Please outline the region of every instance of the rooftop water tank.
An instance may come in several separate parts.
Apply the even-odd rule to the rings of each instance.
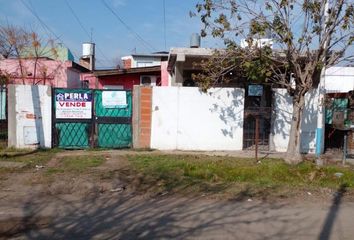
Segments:
[[[201,39],[199,34],[198,33],[194,33],[191,35],[190,42],[190,47],[193,48],[198,48],[200,47]]]
[[[95,53],[95,44],[93,43],[83,43],[82,46],[82,55],[85,56],[93,56]]]

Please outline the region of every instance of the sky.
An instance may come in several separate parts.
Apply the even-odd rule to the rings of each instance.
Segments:
[[[198,0],[164,0],[150,0],[0,0],[0,23],[20,26],[33,29],[45,38],[56,39],[72,51],[77,62],[82,53],[82,42],[90,42],[92,32],[92,39],[96,46],[96,59],[98,67],[112,67],[116,65],[120,57],[134,53],[150,53],[158,51],[167,51],[172,47],[188,47],[191,34],[200,32],[201,24],[197,17],[191,18],[189,12],[194,10]],[[202,39],[202,47],[217,47],[220,43],[212,39]]]

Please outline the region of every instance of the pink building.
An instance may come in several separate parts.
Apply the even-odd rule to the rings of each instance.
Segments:
[[[49,85],[54,87],[67,88],[81,88],[80,74],[87,72],[89,72],[89,70],[74,62],[69,60],[64,61],[58,60],[54,60],[46,57],[37,59],[33,58],[11,59],[6,59],[0,60],[0,68],[2,72],[9,77],[9,84],[20,84],[39,85],[37,84],[45,85]]]

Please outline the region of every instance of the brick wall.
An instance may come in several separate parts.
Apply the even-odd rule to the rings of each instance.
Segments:
[[[150,145],[151,139],[151,127],[152,105],[152,88],[143,86],[134,86],[133,95],[133,148],[150,148],[151,144]]]

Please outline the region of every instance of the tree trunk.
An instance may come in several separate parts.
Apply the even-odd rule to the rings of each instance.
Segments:
[[[286,157],[285,156],[285,161],[290,164],[297,164],[301,162],[302,162],[302,157],[300,151],[301,141],[300,130],[301,132],[302,119],[303,111],[305,104],[305,96],[301,94],[295,98],[295,96],[294,95],[293,106],[293,112],[291,122],[291,127],[289,136],[289,140]]]

